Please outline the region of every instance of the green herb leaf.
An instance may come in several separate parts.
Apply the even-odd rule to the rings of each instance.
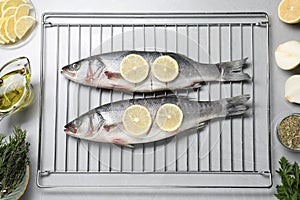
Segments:
[[[276,185],[277,193],[274,195],[280,200],[285,200],[289,199],[292,200],[296,200],[300,199],[300,171],[299,166],[297,162],[294,162],[294,164],[290,164],[286,158],[282,157],[279,162],[280,166],[280,168],[276,171],[281,177],[281,185]]]
[[[29,143],[25,141],[26,137],[26,131],[14,126],[13,135],[9,137],[8,141],[4,140],[5,136],[0,134],[0,198],[9,194],[16,188],[21,181],[26,171],[26,167],[29,163],[29,159],[28,155],[29,149]]]

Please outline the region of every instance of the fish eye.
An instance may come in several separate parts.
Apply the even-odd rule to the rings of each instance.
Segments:
[[[72,64],[72,68],[75,70],[78,70],[79,69],[79,65],[77,63],[73,63],[75,64]]]
[[[74,123],[75,126],[78,127],[82,124],[81,120],[75,120]]]

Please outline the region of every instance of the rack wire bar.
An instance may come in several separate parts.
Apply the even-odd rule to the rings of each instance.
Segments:
[[[199,188],[268,188],[272,187],[271,156],[269,86],[269,22],[267,13],[109,13],[51,13],[43,13],[41,32],[41,99],[39,133],[39,147],[37,181],[38,187],[116,187]],[[128,93],[82,86],[66,79],[59,73],[62,66],[95,54],[122,50],[136,50],[169,51],[183,54],[202,63],[216,63],[248,57],[247,66],[244,71],[251,75],[253,81],[242,83],[210,83],[194,91],[175,91],[175,94],[188,96],[200,100],[214,100],[244,94],[250,94],[249,110],[244,116],[210,121],[206,128],[199,131],[187,134],[182,133],[172,138],[152,143],[138,145],[133,149],[110,144],[91,142],[70,137],[64,133],[63,128],[66,123],[93,108],[104,104],[123,99],[155,97],[157,94]]]

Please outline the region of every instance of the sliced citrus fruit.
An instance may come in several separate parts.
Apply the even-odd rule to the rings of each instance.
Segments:
[[[1,10],[3,14],[5,10],[11,7],[16,7],[20,5],[20,4],[24,4],[24,1],[22,0],[9,0],[5,1],[2,5]]]
[[[286,23],[290,24],[294,24],[300,22],[300,1],[298,0],[282,0],[278,7],[278,15],[281,20]]]
[[[2,14],[2,18],[5,18],[10,16],[15,15],[17,8],[18,7],[10,7],[6,9]]]
[[[2,5],[3,5],[5,1],[0,1],[0,16],[2,16]]]
[[[15,28],[15,32],[16,36],[20,39],[24,37],[24,36],[27,32],[35,23],[35,18],[31,16],[24,16],[20,18],[16,21]]]
[[[178,64],[176,60],[169,56],[160,56],[153,62],[152,71],[152,73],[159,81],[164,82],[168,82],[172,81],[178,76],[179,72],[179,68]]]
[[[126,109],[122,118],[122,121],[124,126],[126,130],[129,134],[137,136],[145,134],[149,131],[150,128],[152,123],[152,119],[150,115],[150,113],[146,107],[139,105],[132,105]]]
[[[1,45],[5,44],[5,42],[0,36],[0,44],[3,44]]]
[[[291,40],[293,41],[288,41],[279,45],[276,49],[275,52],[275,59],[277,64],[281,69],[286,70],[291,70],[295,68],[299,65],[300,61],[300,43],[297,41],[295,41]]]
[[[168,103],[163,105],[158,109],[156,116],[156,123],[162,131],[171,132],[176,130],[181,126],[183,118],[183,113],[181,109],[177,105]]]
[[[15,42],[16,38],[16,35],[14,30],[15,24],[15,17],[13,16],[9,16],[11,17],[7,18],[7,21],[6,19],[4,30],[5,30],[5,34],[7,37],[11,42]]]
[[[8,37],[6,36],[5,31],[5,26],[7,18],[2,18],[0,21],[0,35],[1,41],[2,39],[5,43],[9,43],[10,41]]]
[[[22,4],[18,6],[15,14],[15,21],[17,21],[20,17],[24,16],[28,16],[30,11],[30,5],[28,4]]]
[[[133,83],[137,83],[141,82],[147,78],[149,71],[149,66],[147,62],[142,56],[135,54],[129,54],[122,60],[120,68],[120,72],[123,78],[129,82]]]

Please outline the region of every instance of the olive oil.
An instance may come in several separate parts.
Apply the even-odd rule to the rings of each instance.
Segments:
[[[32,87],[28,84],[27,84],[30,79],[30,75],[29,74],[24,67],[10,72],[4,75],[0,78],[0,111],[3,112],[15,112],[21,108],[26,106],[30,104],[29,100],[32,101],[33,97]]]

